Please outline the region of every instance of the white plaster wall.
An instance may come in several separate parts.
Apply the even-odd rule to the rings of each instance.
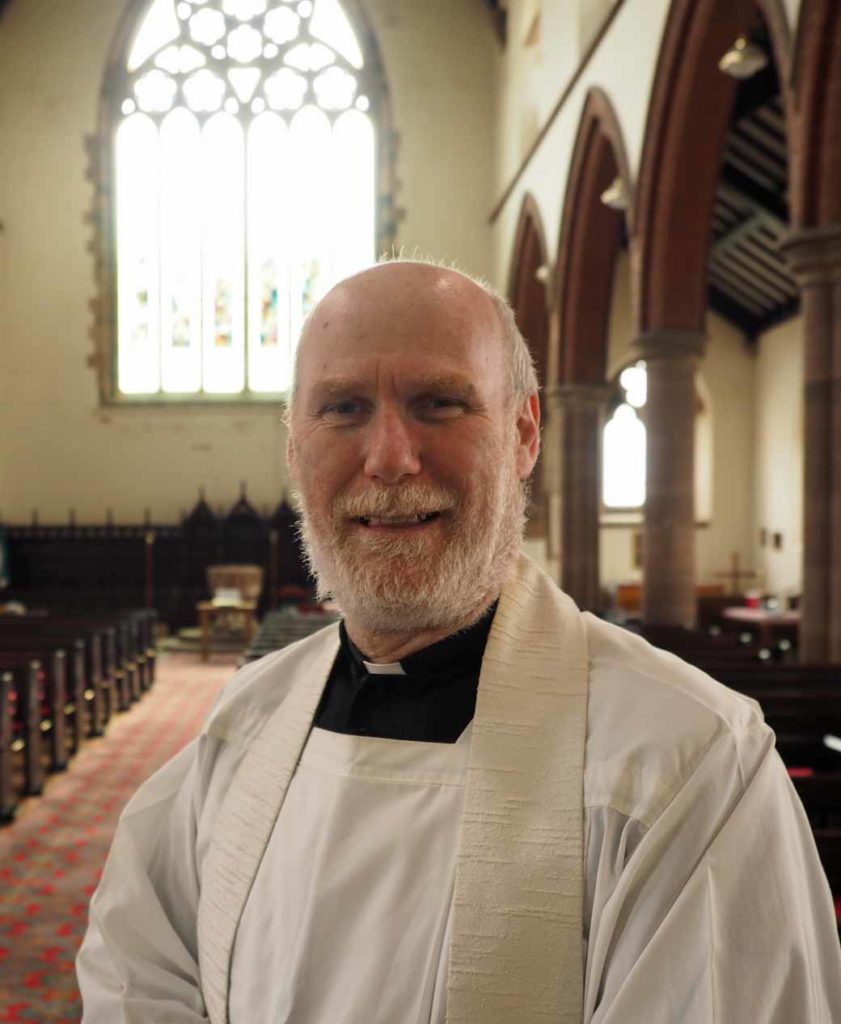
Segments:
[[[575,69],[580,52],[577,27],[579,0],[568,0],[564,3],[553,0],[510,0],[508,7],[507,30],[507,45],[504,51],[499,48],[499,103],[496,170],[498,191],[502,190],[533,143],[557,100],[561,90]],[[539,39],[533,46],[527,43],[527,34],[538,15],[540,20]]]
[[[803,0],[782,0],[786,15],[789,27],[793,33],[795,32],[803,2]]]
[[[584,99],[590,86],[601,86],[611,99],[623,134],[632,178],[636,180],[642,152],[649,98],[671,0],[625,0],[622,6],[537,149],[528,162],[496,221],[494,235],[497,279],[504,282],[523,195],[532,193],[543,215],[550,255],[554,259],[567,174]],[[523,160],[574,76],[588,44],[615,5],[615,0],[509,0],[509,44],[499,58],[499,132],[497,140],[496,197],[501,198],[522,166]],[[803,0],[781,0],[793,38],[796,32]],[[541,13],[541,39],[538,46],[525,46],[525,34],[537,7]]]
[[[747,345],[742,334],[715,314],[707,314],[707,350],[701,367],[702,391],[711,406],[713,449],[713,496],[712,515],[707,526],[696,532],[697,575],[700,583],[721,583],[716,574],[729,570],[731,552],[738,552],[743,567],[752,563],[754,510],[754,352]]]
[[[498,42],[487,9],[475,0],[363,0],[379,43],[391,92],[396,128],[400,137],[397,174],[402,186],[397,198],[407,215],[399,230],[398,244],[411,249],[416,247],[438,258],[453,260],[472,273],[491,276],[493,269],[488,213],[493,200],[493,166],[496,131],[495,104]]]
[[[756,421],[755,444],[756,484],[756,529],[754,538],[757,566],[761,573],[760,582],[767,591],[784,595],[799,594],[802,588],[803,504],[803,411],[804,352],[802,319],[798,317],[766,333],[760,338],[756,369]],[[772,533],[782,534],[782,548],[776,551],[772,545]],[[767,534],[765,546],[761,546],[759,531],[764,528]]]
[[[102,71],[123,4],[116,0],[14,0],[0,22],[0,223],[0,515],[10,521],[26,521],[36,507],[42,521],[63,521],[73,507],[79,520],[103,521],[109,507],[118,521],[137,521],[148,506],[157,521],[174,521],[181,509],[192,505],[202,484],[214,506],[232,504],[244,479],[257,507],[275,505],[283,490],[285,433],[278,408],[259,407],[155,409],[98,409],[95,376],[85,363],[91,350],[89,302],[94,293],[92,258],[86,248],[92,232],[83,219],[93,203],[83,139],[94,131]],[[492,271],[491,238],[486,216],[492,200],[496,44],[488,12],[474,0],[370,0],[367,4],[390,82],[395,121],[402,143],[397,170],[402,186],[397,202],[407,211],[397,244],[451,258],[478,274]]]
[[[601,86],[613,103],[624,138],[632,177],[636,177],[642,150],[647,107],[670,0],[626,0],[602,40],[500,212],[493,227],[497,282],[505,281],[523,195],[532,193],[543,216],[550,259],[555,260],[564,193],[571,156],[586,94],[591,86]],[[530,93],[538,76],[530,80],[523,69],[529,59],[515,36],[500,62],[500,124],[497,193],[501,197],[521,164],[524,151],[518,137],[508,127],[523,120],[517,112],[529,110],[539,102]],[[539,107],[548,116],[565,90],[578,65],[580,54],[578,48],[579,4],[588,0],[546,0],[542,3],[545,47],[542,63],[552,69],[550,91]],[[512,15],[516,24],[517,7],[527,0],[512,0]]]

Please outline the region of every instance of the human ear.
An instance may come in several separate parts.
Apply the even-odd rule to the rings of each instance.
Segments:
[[[532,393],[522,403],[516,420],[517,440],[517,471],[519,479],[524,480],[531,475],[538,457],[540,444],[540,406],[538,394]]]
[[[291,426],[287,422],[286,461],[290,479],[294,481],[297,474],[297,465],[295,449],[292,439]]]

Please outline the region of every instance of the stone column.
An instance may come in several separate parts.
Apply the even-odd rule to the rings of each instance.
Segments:
[[[789,235],[781,247],[801,287],[801,305],[804,323],[804,534],[802,618],[800,629],[800,659],[805,662],[841,662],[841,223],[804,230]]]
[[[600,609],[599,534],[602,483],[601,476],[602,437],[609,390],[605,385],[567,384],[552,388],[550,401],[556,406],[555,421],[562,424],[560,489],[561,497],[561,585],[582,609],[595,611]]]
[[[653,625],[694,626],[696,618],[694,491],[695,376],[704,348],[704,335],[699,331],[658,329],[646,333],[635,342],[634,350],[647,363],[648,391],[644,414],[647,435],[646,456],[646,495],[643,540],[643,622]]]

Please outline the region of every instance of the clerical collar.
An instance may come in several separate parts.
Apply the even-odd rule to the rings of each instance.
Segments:
[[[369,662],[349,637],[343,621],[340,625],[341,646],[356,670],[361,674],[378,675],[403,675],[415,678],[432,676],[453,675],[465,676],[474,674],[478,676],[487,640],[498,602],[494,602],[476,623],[404,658],[399,662],[386,665]]]

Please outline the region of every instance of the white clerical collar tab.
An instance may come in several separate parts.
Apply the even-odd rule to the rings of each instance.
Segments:
[[[403,668],[400,662],[383,664],[371,663],[363,660],[365,668],[369,674],[376,675],[401,675],[405,676],[407,674]]]

